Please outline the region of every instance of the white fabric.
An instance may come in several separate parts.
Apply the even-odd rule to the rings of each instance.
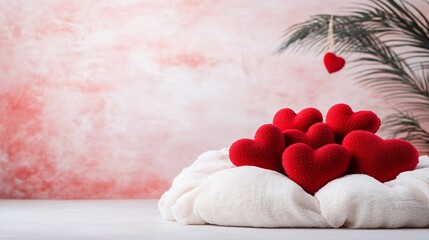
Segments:
[[[298,185],[285,176],[276,172],[255,167],[234,167],[228,158],[228,149],[223,149],[219,151],[210,151],[203,154],[189,167],[184,169],[174,180],[171,189],[164,193],[158,203],[159,209],[163,218],[167,220],[177,221],[183,224],[210,224],[232,226],[271,227],[318,227],[379,228],[420,227],[429,227],[429,157],[422,156],[416,170],[402,173],[394,180],[383,184],[373,178],[366,175],[349,175],[332,181],[322,188],[313,196],[308,194]]]

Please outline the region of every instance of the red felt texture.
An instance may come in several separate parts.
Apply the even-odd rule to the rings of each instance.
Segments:
[[[373,177],[382,183],[395,179],[401,172],[414,170],[418,163],[419,154],[416,148],[410,143],[404,140],[396,139],[385,140],[375,135],[381,124],[380,118],[374,113],[370,111],[362,111],[354,112],[348,104],[336,104],[330,108],[326,116],[326,123],[323,123],[323,117],[319,110],[312,108],[307,108],[296,114],[291,108],[280,109],[273,118],[273,124],[267,124],[262,126],[257,130],[254,139],[241,139],[233,143],[229,150],[230,159],[235,166],[254,166],[276,171],[284,174],[299,185],[310,194],[314,194],[327,183],[346,174],[366,174]]]
[[[351,157],[350,173],[357,173],[366,174],[373,177],[381,182],[386,182],[395,179],[401,172],[414,170],[418,163],[419,154],[416,148],[410,143],[404,140],[396,139],[384,140],[371,132],[363,131],[353,131],[345,137],[342,144],[348,151]]]
[[[301,186],[306,191],[310,194],[313,194],[326,184],[331,181],[344,175],[348,169],[350,160],[348,151],[340,145],[336,144],[328,144],[316,150],[312,149],[309,145],[302,143],[297,143],[287,147],[282,156],[282,164],[287,176]]]
[[[317,149],[323,146],[331,143],[335,143],[335,136],[333,131],[331,127],[324,123],[316,123],[310,127],[306,133],[296,129],[289,129],[282,132],[285,138],[285,145],[287,146],[291,145],[295,143],[305,143],[314,149]]]
[[[273,119],[273,124],[279,128],[283,131],[290,129],[297,129],[306,133],[310,127],[314,124],[323,121],[323,117],[320,111],[314,108],[308,108],[304,109],[297,114],[293,110],[289,108],[285,108],[278,111],[275,115]]]
[[[336,137],[337,143],[341,143],[344,137],[349,133],[355,130],[363,130],[368,131],[372,133],[376,133],[379,128],[381,124],[380,118],[374,113],[370,111],[364,111],[354,112],[349,105],[345,104],[336,104],[329,109],[326,118],[326,122],[333,130]]]
[[[280,129],[271,124],[265,124],[259,128],[256,132],[254,139],[241,139],[233,143],[229,151],[229,156],[232,163],[236,166],[255,166],[279,172],[283,172],[282,163],[282,154],[285,148],[284,138]]]
[[[344,58],[338,56],[331,52],[329,52],[325,54],[324,59],[324,63],[326,68],[329,73],[333,73],[338,71],[342,69],[345,65],[345,61]]]

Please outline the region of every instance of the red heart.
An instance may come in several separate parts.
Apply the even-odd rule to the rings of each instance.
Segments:
[[[344,58],[337,56],[333,53],[331,52],[329,52],[325,54],[324,59],[324,63],[326,68],[329,73],[333,73],[338,71],[342,69],[345,65],[345,61]]]
[[[288,147],[284,152],[282,158],[282,164],[287,176],[301,186],[306,191],[312,195],[330,181],[343,176],[346,172],[349,166],[350,159],[349,154],[345,148],[337,144],[328,144],[314,151],[310,146],[303,143],[297,143]]]
[[[229,151],[229,156],[232,163],[236,166],[254,166],[272,170],[279,172],[282,172],[282,154],[285,148],[284,139],[283,135],[280,129],[271,124],[267,124],[260,127],[255,134],[255,140],[247,139],[240,139],[232,144]]]
[[[323,117],[319,110],[312,108],[307,108],[303,110],[297,114],[292,110],[288,108],[285,108],[278,111],[275,115],[272,123],[283,131],[290,129],[297,129],[301,131],[305,132],[314,124],[318,122],[323,122]]]
[[[350,173],[366,174],[373,177],[381,182],[385,182],[395,179],[401,172],[413,170],[417,166],[419,155],[415,147],[410,143],[401,139],[396,139],[384,140],[372,133],[365,131],[353,131],[346,136],[342,144],[349,152],[351,157]]]
[[[312,147],[313,149],[317,149],[323,146],[331,143],[335,143],[335,136],[331,127],[330,127],[324,123],[316,123],[310,127],[307,133],[301,131],[296,129],[289,129],[282,132],[285,138],[285,145],[287,146],[291,145],[295,143],[305,143]]]
[[[337,143],[340,143],[347,134],[355,130],[363,130],[371,132],[376,133],[380,126],[381,122],[379,117],[374,113],[370,111],[360,111],[355,113],[347,104],[336,104],[329,109],[326,118],[326,122],[333,130],[336,137]]]

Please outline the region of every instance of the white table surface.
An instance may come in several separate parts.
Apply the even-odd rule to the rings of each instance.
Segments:
[[[213,239],[267,239],[274,240],[278,239],[287,240],[292,239],[307,240],[339,239],[343,240],[382,239],[390,240],[405,239],[409,240],[420,239],[429,240],[429,229],[389,229],[374,230],[328,229],[268,229],[210,226],[212,225],[186,226],[173,222],[164,221],[158,212],[156,200],[65,200],[61,201],[55,200],[0,200],[0,240],[13,239],[49,240],[54,239],[62,240],[73,239],[109,240],[114,239],[128,240],[133,239],[196,239],[200,240]]]

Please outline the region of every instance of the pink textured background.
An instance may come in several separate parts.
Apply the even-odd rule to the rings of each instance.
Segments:
[[[298,111],[306,107],[318,107],[324,112],[335,103],[346,102],[356,109],[371,109],[383,116],[387,105],[379,96],[361,87],[350,79],[350,68],[333,75],[327,74],[321,61],[322,55],[286,53],[275,57],[272,52],[279,45],[283,30],[293,24],[307,19],[311,14],[340,12],[341,7],[348,6],[351,1],[326,0],[322,1],[301,0],[277,1],[196,0],[170,1],[120,1],[116,0],[96,1],[48,1],[0,0],[0,198],[147,198],[158,197],[168,188],[173,177],[194,161],[201,152],[228,146],[238,138],[251,137],[259,125],[270,122],[275,112],[282,107],[290,107]]]

